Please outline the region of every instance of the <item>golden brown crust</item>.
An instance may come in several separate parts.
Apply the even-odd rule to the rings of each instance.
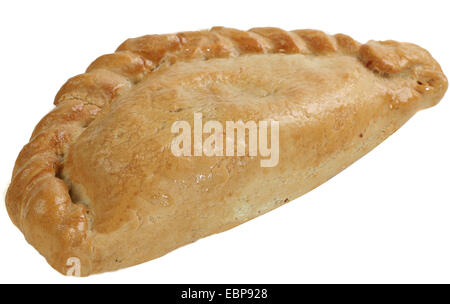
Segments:
[[[428,68],[440,70],[440,68],[436,61],[429,60],[430,54],[425,50],[415,45],[407,43],[399,43],[395,41],[385,41],[381,42],[371,41],[360,47],[361,48],[359,52],[362,60],[368,68],[386,73],[393,74],[399,73],[412,66],[417,65],[422,65]]]
[[[386,78],[408,71],[415,82],[413,91],[406,90],[407,99],[422,100],[423,104],[407,110],[411,112],[437,103],[447,89],[447,81],[438,64],[426,51],[415,45],[391,41],[381,42],[371,42],[361,45],[350,37],[340,34],[333,36],[314,30],[303,30],[288,32],[275,28],[256,28],[247,32],[221,27],[215,27],[208,31],[192,32],[164,35],[152,35],[127,40],[112,54],[101,56],[90,65],[85,73],[69,79],[56,96],[54,110],[44,117],[35,129],[29,143],[24,147],[17,160],[6,199],[7,208],[12,220],[21,230],[27,239],[48,261],[58,271],[66,273],[68,266],[66,262],[69,257],[78,256],[83,264],[82,275],[119,268],[99,259],[106,259],[107,252],[100,253],[110,246],[92,246],[93,239],[87,202],[70,195],[70,181],[63,182],[62,172],[70,146],[101,113],[103,108],[110,106],[111,101],[127,94],[137,83],[166,66],[179,62],[236,57],[245,55],[282,53],[287,54],[305,54],[327,56],[331,54],[340,54],[359,59],[365,67]],[[399,108],[406,91],[386,91],[392,100],[392,107]],[[99,244],[105,242],[100,235],[96,240]],[[163,254],[165,250],[161,249],[155,256]],[[341,123],[337,118],[335,123],[338,128]]]

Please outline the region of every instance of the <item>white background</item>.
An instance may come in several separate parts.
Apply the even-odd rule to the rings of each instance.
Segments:
[[[448,94],[438,106],[419,113],[399,131],[373,151],[324,185],[281,208],[225,233],[206,238],[169,254],[162,258],[131,268],[81,279],[63,277],[51,268],[39,254],[25,242],[22,235],[9,220],[3,201],[0,205],[0,282],[108,283],[113,282],[177,283],[373,283],[450,282],[450,145],[449,141],[450,119],[450,102]],[[149,34],[202,29],[217,25],[247,29],[258,26],[273,26],[289,29],[315,28],[331,33],[343,32],[360,41],[390,39],[414,42],[428,49],[441,64],[445,72],[450,72],[450,48],[448,34],[450,26],[448,1],[271,1],[136,1],[2,1],[0,5],[0,62],[1,114],[0,185],[5,195],[15,159],[41,117],[52,109],[53,98],[60,86],[70,77],[83,72],[90,62],[100,55],[112,52],[126,38]]]

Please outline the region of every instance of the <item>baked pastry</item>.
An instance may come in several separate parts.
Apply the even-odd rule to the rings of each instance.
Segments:
[[[447,90],[447,80],[439,65],[426,50],[412,44],[392,41],[360,43],[343,34],[331,36],[316,30],[285,31],[275,28],[256,28],[247,32],[220,27],[205,31],[146,36],[125,41],[115,53],[100,57],[91,64],[85,73],[68,80],[56,95],[54,109],[38,123],[29,142],[18,156],[6,200],[9,215],[31,244],[46,258],[50,265],[63,274],[73,274],[73,261],[79,261],[81,276],[124,268],[156,258],[200,238],[232,228],[304,194],[332,177],[383,141],[418,111],[437,104]],[[201,113],[203,121],[215,121],[225,125],[227,121],[278,122],[279,155],[275,166],[261,166],[264,156],[247,154],[238,156],[176,156],[171,148],[175,135],[171,130],[176,121],[193,122],[195,113]]]

